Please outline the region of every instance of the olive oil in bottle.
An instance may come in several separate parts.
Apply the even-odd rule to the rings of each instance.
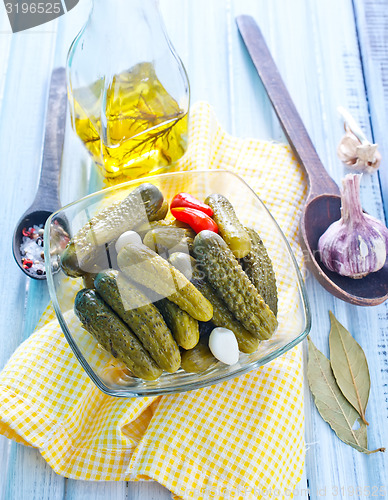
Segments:
[[[70,107],[73,127],[103,174],[107,186],[143,176],[161,169],[177,161],[187,149],[187,139],[188,117],[186,113],[166,90],[159,80],[151,63],[140,63],[127,71],[114,75],[108,86],[103,78],[88,87],[73,89],[70,100]]]

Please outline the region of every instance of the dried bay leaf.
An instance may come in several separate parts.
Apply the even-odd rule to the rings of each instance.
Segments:
[[[374,453],[378,451],[386,451],[382,448],[370,452],[367,448],[367,426],[359,417],[358,413],[343,395],[338,386],[332,371],[330,362],[315,346],[308,336],[308,358],[307,375],[310,388],[313,395],[316,406],[322,418],[326,421],[341,440],[359,451],[367,454]],[[354,427],[357,420],[359,426],[356,430]]]
[[[370,376],[367,362],[365,354],[361,347],[352,336],[335,317],[331,311],[329,311],[331,324],[331,328],[329,336],[330,354],[330,363],[337,383],[343,395],[357,411],[366,425],[369,425],[365,417],[365,412],[369,396],[370,388]]]

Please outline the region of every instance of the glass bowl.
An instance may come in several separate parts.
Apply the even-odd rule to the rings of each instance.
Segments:
[[[87,196],[66,206],[52,215],[45,225],[44,246],[48,287],[55,311],[66,338],[80,363],[93,382],[106,394],[119,397],[155,396],[193,390],[224,381],[254,370],[280,356],[303,340],[309,332],[311,323],[308,301],[302,277],[291,249],[279,226],[256,194],[240,177],[229,171],[212,170],[169,173],[134,180]],[[82,278],[73,278],[66,275],[59,266],[60,256],[67,242],[66,232],[71,237],[92,217],[104,207],[124,198],[135,188],[146,181],[157,186],[169,202],[177,192],[188,192],[202,200],[212,193],[221,193],[229,199],[242,223],[255,229],[260,235],[272,260],[278,286],[278,327],[275,333],[269,340],[261,342],[257,351],[251,354],[240,353],[238,364],[229,366],[219,362],[203,373],[187,373],[180,369],[172,374],[164,372],[157,381],[146,381],[130,375],[112,376],[115,358],[101,347],[93,337],[85,331],[73,310],[75,296],[84,286]],[[114,266],[114,259],[109,259],[102,267]]]

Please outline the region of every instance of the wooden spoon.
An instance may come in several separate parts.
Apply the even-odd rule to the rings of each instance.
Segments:
[[[340,218],[341,200],[338,187],[331,177],[327,173],[316,151],[281,77],[260,30],[254,19],[249,16],[243,15],[236,18],[237,25],[248,51],[270,99],[284,132],[299,163],[305,169],[308,179],[308,192],[306,202],[302,212],[300,223],[300,242],[305,255],[308,267],[323,287],[335,296],[349,303],[365,306],[377,305],[388,299],[388,260],[380,271],[372,273],[361,279],[351,279],[330,271],[320,261],[318,249],[318,239],[332,223]]]

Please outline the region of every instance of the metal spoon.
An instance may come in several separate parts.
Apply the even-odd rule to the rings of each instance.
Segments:
[[[44,224],[49,216],[60,207],[59,188],[59,176],[65,129],[67,97],[66,92],[66,79],[65,68],[57,68],[53,71],[51,79],[47,112],[43,156],[39,185],[35,198],[32,204],[21,217],[16,226],[13,237],[13,254],[16,261],[19,266],[29,277],[40,280],[47,278],[45,274],[39,275],[23,267],[22,258],[20,248],[23,238],[22,232],[25,227],[28,230],[32,226]]]
[[[350,303],[365,306],[377,305],[388,299],[388,260],[382,269],[361,279],[351,279],[330,271],[320,262],[318,248],[318,239],[332,223],[340,218],[341,201],[338,186],[328,174],[322,164],[280,75],[260,30],[254,19],[249,16],[243,15],[236,18],[237,25],[248,51],[270,99],[285,134],[301,166],[305,169],[308,179],[309,188],[307,197],[300,221],[300,240],[309,268],[323,287],[338,298]]]

